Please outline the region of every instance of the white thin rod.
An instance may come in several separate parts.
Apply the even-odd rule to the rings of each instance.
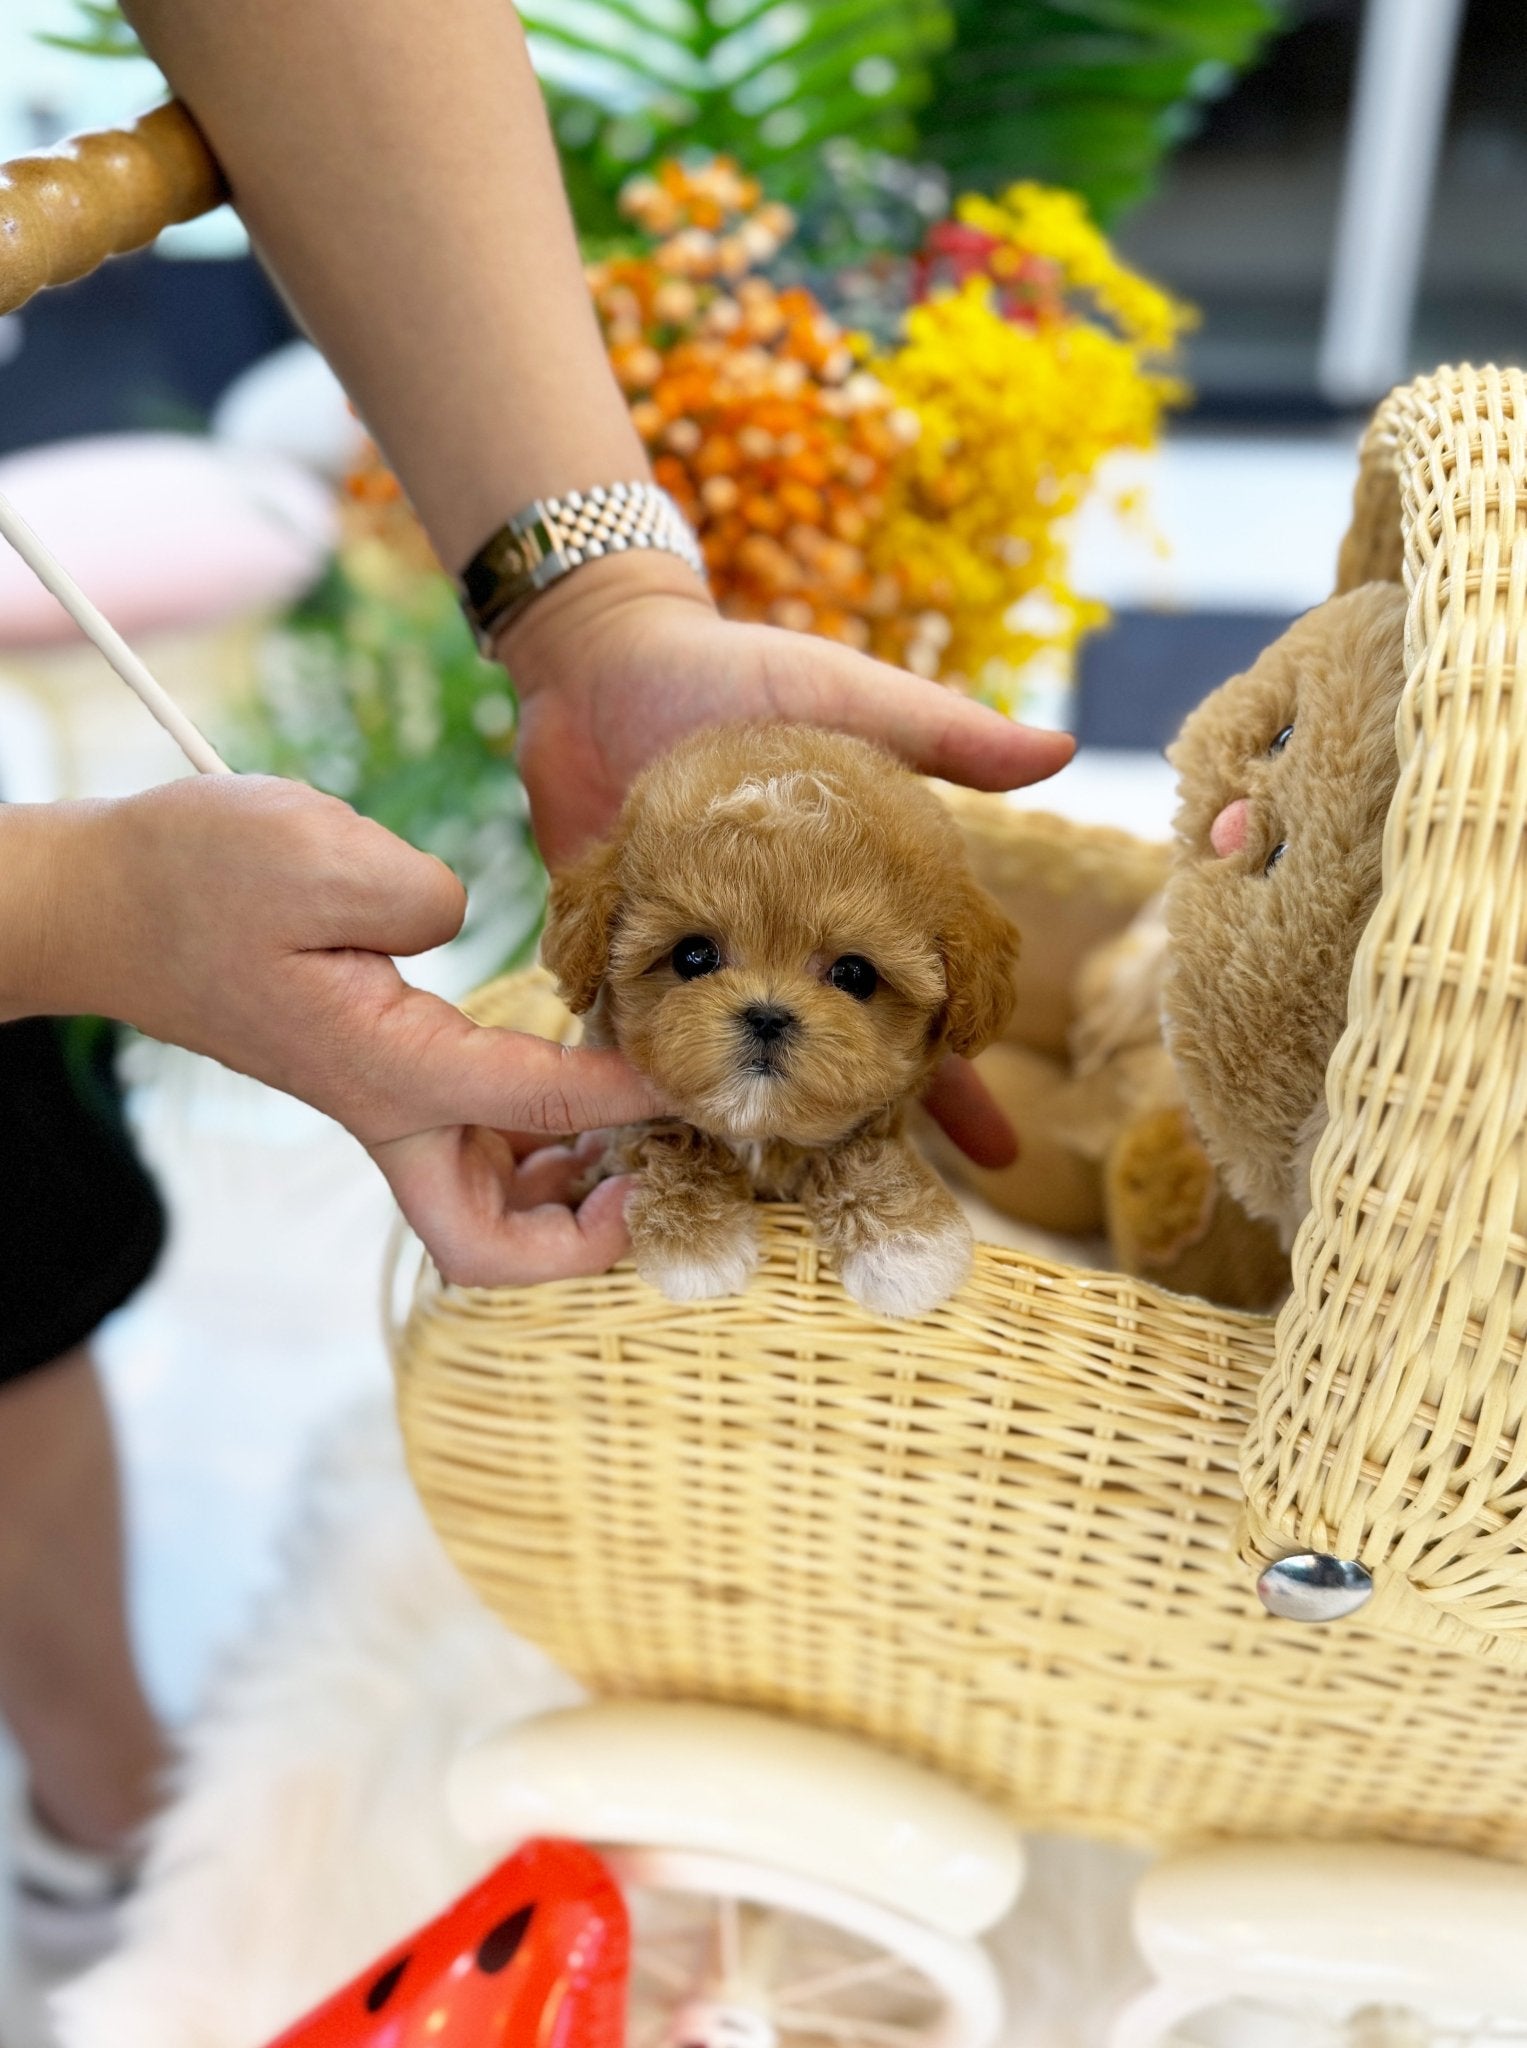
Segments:
[[[47,548],[4,495],[0,493],[0,531],[122,679],[131,688],[200,773],[228,774],[233,772]]]

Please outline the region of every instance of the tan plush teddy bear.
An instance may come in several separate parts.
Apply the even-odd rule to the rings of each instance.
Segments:
[[[983,1174],[925,1133],[943,1169],[1018,1221],[1054,1231],[1105,1237],[1108,1263],[1171,1288],[1243,1307],[1267,1307],[1288,1287],[1287,1247],[1308,1203],[1308,1166],[1325,1119],[1324,1071],[1344,1022],[1352,958],[1379,891],[1383,825],[1398,774],[1393,723],[1403,679],[1403,594],[1396,582],[1369,582],[1319,605],[1192,713],[1170,755],[1180,778],[1175,848],[1152,869],[1148,850],[1114,835],[1031,818],[1015,837],[1010,818],[997,833],[970,799],[961,815],[983,879],[1025,929],[1027,944],[1010,1037],[983,1055],[979,1068],[1024,1139],[1017,1166]],[[1363,568],[1398,574],[1389,559]]]
[[[1190,717],[1171,752],[1181,796],[1172,874],[1166,892],[1168,970],[1163,991],[1166,1039],[1196,1127],[1226,1187],[1251,1215],[1274,1224],[1287,1246],[1307,1209],[1310,1159],[1326,1121],[1325,1071],[1345,1022],[1349,980],[1358,942],[1380,894],[1383,827],[1399,774],[1394,722],[1403,683],[1404,594],[1395,583],[1369,583],[1321,604],[1296,623],[1245,673],[1220,686]]]
[[[1011,912],[1018,900],[1038,931],[1048,908],[1060,941],[1070,912],[1095,943],[1024,954],[1018,977],[1020,999],[1006,1037],[979,1058],[977,1068],[1019,1133],[1022,1151],[1014,1165],[996,1170],[977,1169],[924,1119],[917,1136],[949,1178],[1029,1229],[1080,1239],[1082,1258],[1236,1307],[1267,1307],[1287,1288],[1287,1263],[1272,1227],[1253,1222],[1223,1188],[1187,1111],[1182,1082],[1162,1040],[1161,999],[1168,962],[1160,887],[1141,901],[1140,886],[1164,881],[1168,851],[1043,815],[1028,814],[1018,829],[1006,823],[1008,880],[1040,839],[1044,871],[1036,905],[1034,876],[1003,900]]]

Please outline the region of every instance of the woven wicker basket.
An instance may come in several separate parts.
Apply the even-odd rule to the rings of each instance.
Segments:
[[[1343,580],[1397,572],[1402,500],[1410,675],[1399,724],[1403,769],[1386,842],[1386,885],[1354,977],[1350,1026],[1330,1069],[1332,1124],[1315,1166],[1316,1207],[1297,1244],[1295,1294],[1277,1326],[1122,1279],[980,1247],[972,1280],[948,1307],[913,1326],[870,1318],[844,1296],[793,1210],[764,1211],[765,1264],[744,1298],[675,1308],[626,1271],[525,1291],[457,1291],[425,1274],[396,1350],[401,1410],[414,1477],[449,1551],[495,1610],[599,1692],[746,1703],[869,1735],[982,1791],[1023,1823],[1166,1844],[1215,1836],[1388,1837],[1527,1858],[1527,1694],[1520,1679],[1527,1597],[1520,1516],[1527,1465],[1522,1147],[1524,948],[1523,617],[1527,599],[1527,391],[1516,373],[1445,372],[1394,395],[1370,432]],[[1368,1562],[1379,1588],[1359,1617],[1313,1629],[1262,1615],[1246,1560],[1309,1544]],[[1030,887],[1060,843],[1017,811],[966,803],[966,824]],[[489,990],[480,1014],[545,1030],[562,1023],[535,978]],[[1156,855],[1088,842],[1129,898]]]

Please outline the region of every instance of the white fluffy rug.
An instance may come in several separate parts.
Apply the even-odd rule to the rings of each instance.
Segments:
[[[355,1416],[311,1472],[281,1591],[221,1679],[189,1738],[178,1793],[160,1826],[123,1950],[60,1996],[58,2011],[62,2048],[258,2048],[467,1885],[497,1854],[464,1846],[452,1833],[441,1798],[445,1765],[462,1744],[491,1725],[575,1699],[572,1683],[486,1613],[444,1557],[409,1487],[391,1414],[377,1406]],[[1127,1899],[1140,1860],[1086,1844],[1038,1842],[1026,1895],[993,1940],[1010,1992],[1009,2048],[1093,2048],[1118,2000],[1140,1980],[1127,1935]]]

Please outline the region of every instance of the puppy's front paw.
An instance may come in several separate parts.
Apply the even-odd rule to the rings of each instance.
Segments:
[[[927,1230],[896,1230],[843,1256],[839,1273],[846,1292],[864,1307],[887,1317],[916,1317],[940,1306],[958,1290],[970,1271],[974,1239],[963,1214],[957,1212]]]
[[[735,1221],[728,1219],[728,1226],[682,1236],[671,1230],[643,1230],[633,1215],[632,1232],[636,1267],[640,1277],[671,1301],[685,1302],[717,1298],[742,1293],[758,1261],[758,1243],[750,1209],[739,1209]]]

